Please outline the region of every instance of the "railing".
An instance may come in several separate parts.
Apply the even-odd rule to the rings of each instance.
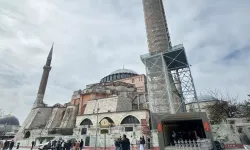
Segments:
[[[185,150],[211,150],[213,147],[210,139],[203,139],[199,140],[196,140],[198,141],[192,140],[187,141],[189,140],[182,141],[184,140],[176,141],[174,141],[175,145],[171,147],[173,148],[170,149],[174,149],[178,150],[176,149]]]

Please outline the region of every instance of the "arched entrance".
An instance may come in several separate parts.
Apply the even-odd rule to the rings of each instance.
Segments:
[[[121,125],[124,125],[125,129],[125,132],[131,132],[135,130],[134,127],[135,126],[138,124],[140,124],[139,120],[135,117],[131,115],[130,115],[126,117],[121,121]]]
[[[30,131],[27,131],[24,136],[24,138],[29,138],[31,134],[30,135]]]
[[[81,130],[81,135],[86,135],[87,133],[87,128],[91,128],[89,127],[94,124],[92,122],[90,119],[87,118],[83,120],[80,124],[80,126],[84,126]]]

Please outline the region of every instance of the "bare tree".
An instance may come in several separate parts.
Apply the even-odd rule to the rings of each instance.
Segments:
[[[238,105],[238,110],[239,108],[240,114],[241,116],[239,117],[244,117],[248,119],[250,122],[250,100],[245,100],[245,101],[241,103]]]
[[[208,95],[212,97],[216,100],[218,100],[212,105],[208,105],[207,108],[209,115],[210,122],[213,124],[217,124],[225,120],[228,118],[236,117],[239,113],[238,108],[238,95],[236,96],[231,96],[228,92],[225,94],[221,94],[223,93],[216,89],[214,90],[207,90],[206,95]]]

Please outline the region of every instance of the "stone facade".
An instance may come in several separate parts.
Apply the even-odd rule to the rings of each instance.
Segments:
[[[62,107],[64,108],[59,108],[55,107],[54,109],[53,107],[52,113],[48,121],[47,122],[45,129],[46,128],[56,128],[60,127],[61,123],[65,113],[66,109],[67,108]]]
[[[142,119],[150,120],[149,119],[149,114],[148,110],[137,110],[133,111],[129,111],[119,112],[108,113],[110,112],[104,113],[102,113],[98,114],[99,121],[106,117],[108,117],[112,119],[115,125],[121,125],[122,120],[126,117],[130,115],[135,117],[140,121]],[[76,127],[79,128],[81,123],[84,119],[90,119],[95,127],[96,123],[97,125],[97,118],[96,114],[90,114],[82,116],[77,116],[76,123]]]
[[[76,117],[78,112],[78,106],[68,106],[65,112],[61,123],[60,128],[74,128],[75,126]]]
[[[98,113],[114,112],[123,111],[128,111],[132,110],[132,106],[131,99],[126,97],[119,96],[115,96],[113,97],[106,98],[102,99],[94,100],[88,102],[86,107],[85,110],[84,114],[91,114],[96,113],[97,109],[98,108],[99,108],[99,112]]]
[[[138,93],[145,93],[147,91],[146,86],[146,76],[144,75],[137,75],[139,76],[129,77],[131,78],[126,78],[118,80],[119,81],[131,84],[133,84],[137,90]]]
[[[95,114],[88,114],[90,115],[85,114],[84,116],[78,116],[76,122],[76,127],[74,131],[74,134],[77,139],[83,139],[86,144],[86,139],[90,137],[90,141],[89,145],[84,145],[86,146],[93,147],[95,144],[96,138],[97,140],[97,146],[100,147],[104,147],[104,145],[107,147],[113,147],[114,145],[114,139],[118,138],[124,134],[128,135],[127,136],[130,140],[131,144],[136,144],[136,143],[142,135],[147,136],[147,135],[142,132],[141,120],[145,119],[147,123],[147,127],[149,128],[149,111],[147,110],[135,110],[135,111],[113,112],[101,113],[97,115]],[[132,116],[139,120],[139,122],[135,124],[122,124],[123,120],[127,117],[130,117],[128,116]],[[82,122],[87,119],[90,120],[92,124],[93,125],[82,125]],[[106,125],[105,121],[108,121],[106,120],[113,122],[112,124],[113,125],[109,124]],[[86,128],[86,133],[82,133],[82,128]],[[133,129],[129,131],[125,131],[127,127]],[[107,134],[101,134],[104,130],[108,132]],[[96,136],[97,133],[97,138]]]

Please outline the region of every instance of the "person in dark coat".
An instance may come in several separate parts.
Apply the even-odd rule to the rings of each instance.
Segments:
[[[122,139],[119,138],[115,139],[115,147],[116,149],[114,150],[120,150],[120,149],[121,146],[120,141]]]
[[[84,143],[82,139],[81,140],[79,146],[80,150],[84,149],[83,148],[83,145]]]
[[[35,145],[35,141],[32,141],[32,146],[31,148],[32,150]]]
[[[16,149],[19,149],[20,143],[17,143],[17,145]]]
[[[147,140],[148,150],[150,150],[150,138],[149,136]]]
[[[140,150],[144,150],[145,140],[145,139],[143,135],[140,139]]]
[[[125,134],[123,135],[123,139],[120,141],[122,150],[130,150],[130,142],[128,138],[127,138]]]
[[[67,150],[70,150],[72,145],[71,140],[69,140],[67,144]]]
[[[12,140],[10,144],[9,149],[12,150],[12,149],[14,146],[14,141]]]
[[[9,146],[9,142],[7,141],[4,142],[3,150],[8,149]]]

